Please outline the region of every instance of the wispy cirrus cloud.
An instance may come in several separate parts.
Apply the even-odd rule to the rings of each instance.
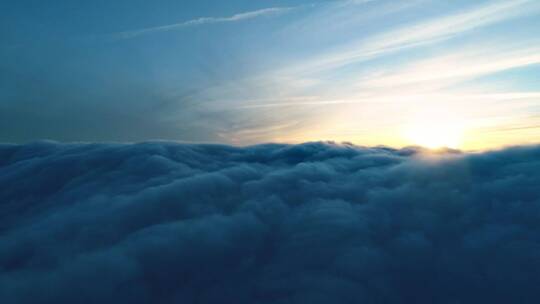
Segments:
[[[347,65],[369,60],[380,56],[410,48],[439,42],[467,32],[476,29],[528,14],[534,11],[538,11],[540,8],[535,1],[527,0],[516,0],[512,1],[499,1],[484,5],[462,12],[453,14],[399,27],[395,29],[378,34],[364,37],[358,41],[339,47],[334,50],[300,63],[294,67],[298,73],[307,73],[334,69]]]
[[[231,16],[221,17],[202,17],[178,23],[147,28],[130,31],[119,32],[116,36],[121,39],[126,39],[133,38],[138,36],[152,33],[169,31],[187,27],[204,25],[208,24],[225,23],[241,21],[266,16],[282,14],[295,9],[299,7],[273,7],[269,8],[266,8],[253,11],[238,13]]]
[[[434,88],[445,87],[481,76],[500,72],[508,70],[540,64],[540,48],[536,47],[528,48],[515,47],[515,49],[510,51],[497,50],[496,52],[491,52],[487,49],[480,48],[473,54],[469,51],[461,52],[455,51],[451,54],[438,56],[414,62],[404,68],[397,68],[390,73],[369,79],[361,79],[362,87],[377,88],[386,88],[407,85],[413,86],[424,85],[434,85]]]

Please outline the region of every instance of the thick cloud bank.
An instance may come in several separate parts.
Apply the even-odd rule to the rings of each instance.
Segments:
[[[215,145],[185,145],[169,143],[64,145],[50,142],[39,142],[31,145],[0,145],[0,303],[7,303],[419,303],[537,303],[540,299],[540,146],[513,148],[479,154],[461,154],[453,152],[431,156],[414,149],[364,148],[326,143],[312,143],[300,145],[263,145],[243,148]]]

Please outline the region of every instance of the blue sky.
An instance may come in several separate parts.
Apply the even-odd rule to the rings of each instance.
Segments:
[[[400,146],[416,144],[474,149],[540,142],[540,2],[532,0],[491,1],[427,1],[342,0],[333,1],[4,1],[0,10],[0,141],[22,142],[45,138],[63,141],[141,141],[159,139],[195,142],[218,142],[241,145],[265,142],[300,142],[316,140],[350,141],[359,144]]]

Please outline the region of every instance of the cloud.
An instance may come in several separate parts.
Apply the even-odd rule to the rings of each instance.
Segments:
[[[389,72],[373,79],[362,79],[362,86],[382,87],[387,88],[392,86],[409,85],[425,85],[429,83],[437,83],[438,86],[447,86],[484,75],[493,74],[508,70],[540,64],[540,49],[537,47],[522,49],[516,48],[507,52],[499,50],[496,52],[491,52],[483,48],[479,48],[476,52],[466,51],[455,51],[449,54],[438,55],[427,59],[419,60],[410,65]]]
[[[402,26],[363,38],[316,57],[301,62],[289,69],[298,73],[317,72],[335,69],[343,66],[365,61],[391,53],[396,53],[410,48],[422,46],[440,42],[470,31],[507,20],[530,14],[539,10],[539,6],[530,0],[515,0],[511,1],[498,1],[478,6],[468,10],[443,16],[434,17],[428,20]]]
[[[53,142],[38,142],[24,145],[0,145],[0,295],[3,303],[214,303],[498,303],[527,302],[539,298],[540,270],[540,146],[519,147],[484,153],[468,154],[451,151],[430,154],[418,149],[363,148],[346,144],[312,143],[297,145],[268,144],[242,148],[219,145],[189,145],[161,142],[134,144],[60,144]]]
[[[186,27],[203,25],[207,24],[224,23],[240,21],[257,18],[258,17],[281,14],[293,10],[295,7],[274,7],[235,14],[227,17],[201,17],[183,22],[168,25],[152,27],[138,30],[121,32],[116,35],[118,38],[127,39],[146,34],[174,30]]]

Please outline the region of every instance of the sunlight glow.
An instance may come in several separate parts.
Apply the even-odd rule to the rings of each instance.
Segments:
[[[433,149],[445,147],[457,149],[460,148],[462,137],[460,129],[454,126],[446,125],[420,125],[410,128],[407,132],[408,140],[413,144]]]
[[[415,117],[414,120],[405,127],[403,135],[407,142],[413,145],[417,145],[432,149],[447,147],[448,148],[458,149],[462,147],[465,127],[463,122],[451,119],[449,115],[444,113],[431,111],[432,112],[425,112]]]

